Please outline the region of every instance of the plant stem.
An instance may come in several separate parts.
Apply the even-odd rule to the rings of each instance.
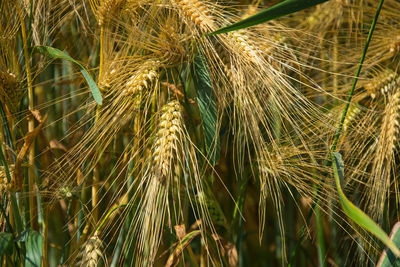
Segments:
[[[344,122],[346,118],[349,107],[357,84],[358,80],[368,49],[378,18],[383,4],[384,0],[380,0],[375,16],[371,25],[365,45],[363,51],[353,82],[351,89],[349,93],[348,98],[346,102],[346,105],[342,114],[338,129],[334,137],[333,146],[332,144],[331,150],[332,152],[336,150],[341,132],[343,127]]]
[[[30,219],[32,228],[37,230],[38,226],[36,220],[36,207],[35,198],[36,192],[34,184],[35,184],[34,162],[35,158],[35,143],[34,140],[29,150],[28,159],[29,164],[28,169],[28,181],[29,201]],[[29,54],[28,49],[29,45],[27,39],[26,29],[25,26],[25,22],[21,14],[19,14],[20,17],[21,31],[23,43],[23,49],[24,53],[26,74],[27,78],[28,90],[28,107],[31,112],[34,108],[34,99],[32,78],[31,74]],[[28,132],[32,132],[34,129],[34,119],[31,115],[28,118]]]

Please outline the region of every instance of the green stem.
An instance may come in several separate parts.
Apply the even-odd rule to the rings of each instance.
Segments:
[[[122,204],[120,205],[119,205],[115,207],[108,212],[103,220],[99,226],[97,227],[96,232],[99,232],[104,224],[113,212],[122,207],[124,207],[128,205],[126,204]]]
[[[332,144],[331,150],[332,152],[336,150],[339,139],[343,126],[344,122],[346,118],[349,107],[351,102],[360,73],[366,56],[371,39],[381,10],[384,0],[380,0],[376,13],[370,28],[369,32],[363,51],[357,70],[356,74],[354,78],[352,86],[347,99],[346,105],[342,114],[338,129],[334,137],[333,146]]]

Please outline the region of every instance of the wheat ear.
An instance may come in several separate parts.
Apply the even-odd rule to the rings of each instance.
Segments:
[[[389,95],[382,120],[382,124],[378,140],[376,146],[376,155],[373,162],[372,173],[369,183],[372,185],[370,197],[370,204],[371,214],[374,218],[379,219],[381,218],[383,214],[385,201],[387,194],[389,194],[389,189],[391,182],[392,167],[394,166],[394,155],[399,131],[400,105],[400,92],[398,89],[395,93]]]
[[[181,16],[185,18],[186,20],[191,22],[204,33],[215,29],[214,19],[209,8],[203,1],[197,0],[174,0],[173,2],[178,9]]]
[[[99,260],[102,256],[103,255],[101,250],[102,244],[101,240],[100,239],[97,234],[96,232],[95,234],[88,239],[85,243],[83,249],[79,254],[78,256],[80,259],[79,265],[81,266],[94,267],[98,266]]]

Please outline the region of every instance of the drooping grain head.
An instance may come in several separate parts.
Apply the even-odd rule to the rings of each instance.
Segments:
[[[246,32],[242,30],[243,31],[237,31],[228,33],[228,35],[232,43],[233,48],[235,49],[237,54],[241,55],[246,58],[250,61],[254,63],[259,63],[259,53],[256,48],[252,43],[250,39],[246,34]]]
[[[179,101],[173,100],[162,107],[160,111],[154,143],[151,149],[151,160],[148,166],[148,171],[142,179],[146,182],[145,193],[141,201],[141,209],[147,212],[140,212],[135,220],[141,223],[136,223],[135,231],[138,236],[137,247],[137,259],[136,266],[149,266],[153,264],[156,259],[157,251],[162,239],[162,229],[166,219],[171,224],[171,213],[181,210],[168,201],[170,193],[179,191],[180,187],[178,182],[179,178],[176,173],[178,169],[177,165],[178,161],[182,160],[181,153],[182,138],[183,125],[181,112],[182,108]]]
[[[369,197],[369,207],[372,217],[377,220],[381,219],[383,215],[385,202],[390,192],[390,187],[392,183],[397,183],[393,178],[396,148],[398,141],[400,113],[400,90],[397,89],[396,92],[389,94],[383,115],[379,137],[376,144],[376,149],[375,156],[373,160],[372,172],[368,183],[372,185],[371,190],[366,193]]]
[[[125,4],[126,0],[104,0],[100,5],[97,10],[97,12],[98,22],[99,26],[103,26],[108,22],[117,14],[124,4]]]
[[[125,85],[125,88],[123,92],[124,95],[129,95],[133,96],[142,93],[143,90],[147,89],[152,82],[158,78],[157,65],[158,64],[160,64],[156,62],[155,63],[148,67],[142,68],[135,72],[127,81]]]
[[[390,70],[386,70],[378,74],[379,75],[370,82],[363,86],[369,93],[371,97],[371,98],[375,99],[377,95],[381,95],[382,96],[388,93],[388,92],[392,92],[400,86],[400,76],[395,72]]]
[[[186,23],[190,22],[194,25],[203,33],[209,32],[216,29],[213,16],[212,17],[211,11],[207,5],[203,1],[199,0],[171,0],[178,9],[181,16],[188,22]]]

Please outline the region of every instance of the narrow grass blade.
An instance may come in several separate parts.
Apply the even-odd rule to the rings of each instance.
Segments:
[[[104,224],[111,215],[113,213],[118,209],[122,207],[124,207],[128,205],[126,204],[123,204],[119,205],[113,208],[107,213],[105,217],[102,221],[100,225],[97,227],[96,232],[99,232]]]
[[[219,155],[220,145],[217,128],[218,127],[217,120],[217,113],[214,93],[209,72],[207,63],[205,58],[202,54],[197,54],[194,63],[192,70],[192,75],[197,95],[197,100],[199,107],[202,119],[206,144],[206,150],[208,159],[210,164],[214,165],[218,161]]]
[[[97,103],[101,105],[102,103],[102,97],[100,91],[98,87],[84,66],[74,59],[62,51],[58,49],[52,47],[44,46],[35,46],[34,50],[41,54],[54,58],[67,60],[74,63],[79,66],[80,70],[82,74],[86,80],[92,93],[94,99]]]
[[[334,174],[335,181],[340,200],[341,205],[346,215],[353,221],[376,237],[380,240],[398,257],[400,256],[400,251],[396,245],[380,227],[360,209],[347,199],[342,189],[341,184],[341,180],[343,180],[344,169],[344,165],[342,159],[341,154],[337,152],[333,152],[332,158]]]
[[[268,21],[274,19],[297,12],[302,10],[322,3],[329,0],[287,0],[277,4],[250,17],[230,25],[219,29],[211,34],[217,34],[226,33],[232,31],[238,30],[260,24]]]
[[[396,266],[396,267],[400,266],[400,259],[395,256],[391,250],[386,249],[382,254],[378,262],[377,267],[387,267]],[[400,247],[400,222],[398,222],[393,226],[390,237],[397,247]]]

